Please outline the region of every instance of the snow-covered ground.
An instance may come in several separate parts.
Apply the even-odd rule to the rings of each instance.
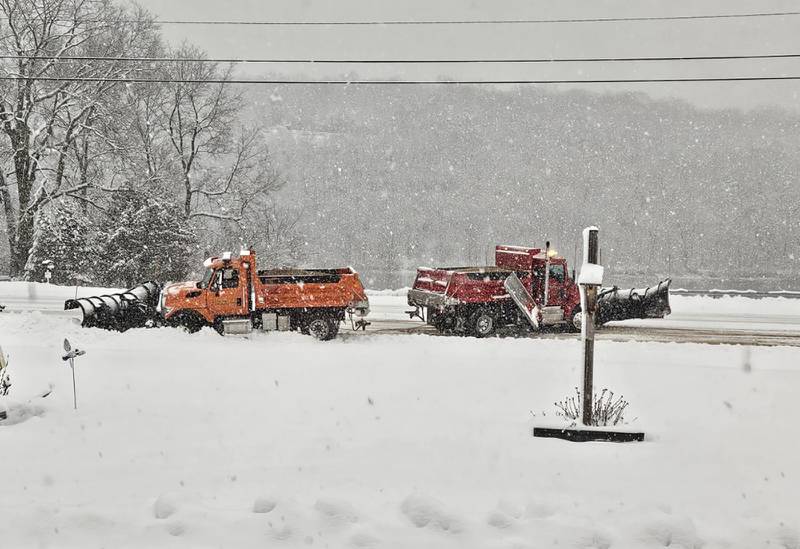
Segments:
[[[39,312],[0,313],[0,344],[9,356],[13,392],[3,402],[11,419],[0,424],[0,527],[2,547],[236,547],[475,547],[800,547],[800,454],[795,404],[800,388],[800,351],[796,348],[682,344],[597,342],[596,383],[625,395],[630,402],[627,428],[645,430],[647,442],[631,444],[575,443],[531,437],[532,426],[559,424],[553,403],[572,393],[580,381],[580,344],[573,340],[435,338],[421,335],[378,336],[322,342],[297,334],[255,334],[249,339],[223,338],[208,329],[192,336],[175,330],[133,330],[123,334],[80,328],[71,318]],[[60,355],[64,336],[88,353],[77,361],[78,411],[72,409],[72,378]],[[400,314],[396,296],[371,296],[374,314]],[[51,382],[55,387],[50,397],[27,401]],[[738,307],[723,300],[709,300],[697,309],[723,304]],[[750,312],[764,301],[744,300]],[[785,305],[793,315],[798,305]]]

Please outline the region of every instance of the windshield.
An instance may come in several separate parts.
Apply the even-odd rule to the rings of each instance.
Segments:
[[[204,274],[200,283],[200,288],[207,288],[210,282],[213,275],[213,269],[209,268],[204,272]]]

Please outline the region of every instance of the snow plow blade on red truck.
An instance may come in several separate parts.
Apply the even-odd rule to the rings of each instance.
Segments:
[[[145,299],[137,300],[133,290],[118,295],[131,295],[126,299],[117,300],[109,296],[66,301],[64,309],[81,308],[84,314],[83,325],[119,330],[150,325],[163,325],[181,327],[192,333],[210,325],[221,333],[246,333],[253,329],[272,330],[298,330],[322,340],[332,339],[337,335],[340,323],[349,315],[361,317],[352,325],[363,327],[367,324],[363,317],[369,313],[369,303],[357,273],[348,267],[329,269],[283,269],[257,270],[255,251],[242,250],[238,257],[227,252],[221,256],[209,258],[204,264],[205,270],[202,280],[167,284],[154,294],[150,290]],[[106,308],[90,307],[94,302],[108,301]],[[113,307],[118,300],[124,305]]]
[[[416,309],[411,313],[423,319],[441,332],[482,337],[493,335],[499,328],[521,326],[536,329],[551,326],[579,332],[581,320],[580,295],[578,286],[569,274],[567,262],[549,249],[497,245],[494,266],[466,267],[419,268],[414,284],[408,293],[408,303]],[[669,313],[669,280],[664,280],[654,287],[637,290],[620,290],[616,287],[604,289],[598,297],[598,323],[635,318],[660,318]]]

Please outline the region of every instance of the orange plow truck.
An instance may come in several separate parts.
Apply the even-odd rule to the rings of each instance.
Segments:
[[[268,330],[298,330],[322,340],[332,339],[337,335],[340,324],[348,313],[361,317],[354,326],[367,326],[363,318],[369,311],[369,302],[357,273],[350,268],[318,269],[285,269],[257,270],[255,251],[243,250],[237,258],[228,253],[206,260],[203,278],[198,282],[173,283],[164,287],[161,292],[157,309],[166,324],[185,327],[188,331],[196,331],[206,325],[212,326],[222,333],[237,333],[248,332],[253,328]]]
[[[83,326],[123,331],[131,328],[163,325],[181,327],[190,332],[195,332],[210,325],[222,334],[246,334],[254,329],[287,331],[297,330],[323,340],[336,338],[341,323],[348,316],[354,329],[365,328],[369,323],[363,318],[369,313],[369,302],[357,273],[349,267],[328,269],[282,269],[258,270],[255,251],[243,249],[237,257],[230,252],[207,259],[204,264],[205,270],[201,280],[168,284],[162,287],[154,282],[147,282],[123,292],[101,296],[65,301],[65,309],[80,309],[83,313]]]

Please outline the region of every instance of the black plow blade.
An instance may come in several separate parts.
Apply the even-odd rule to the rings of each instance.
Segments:
[[[154,282],[146,282],[123,292],[113,294],[66,300],[64,310],[81,309],[83,316],[82,327],[96,327],[109,330],[124,331],[131,328],[142,327],[146,326],[149,321],[155,321],[158,316],[156,309],[158,302],[161,286]]]
[[[597,309],[597,320],[598,324],[619,320],[653,318],[662,318],[671,312],[669,301],[669,286],[672,280],[666,279],[655,286],[642,289],[633,289],[621,290],[617,287],[603,289],[598,296]]]

